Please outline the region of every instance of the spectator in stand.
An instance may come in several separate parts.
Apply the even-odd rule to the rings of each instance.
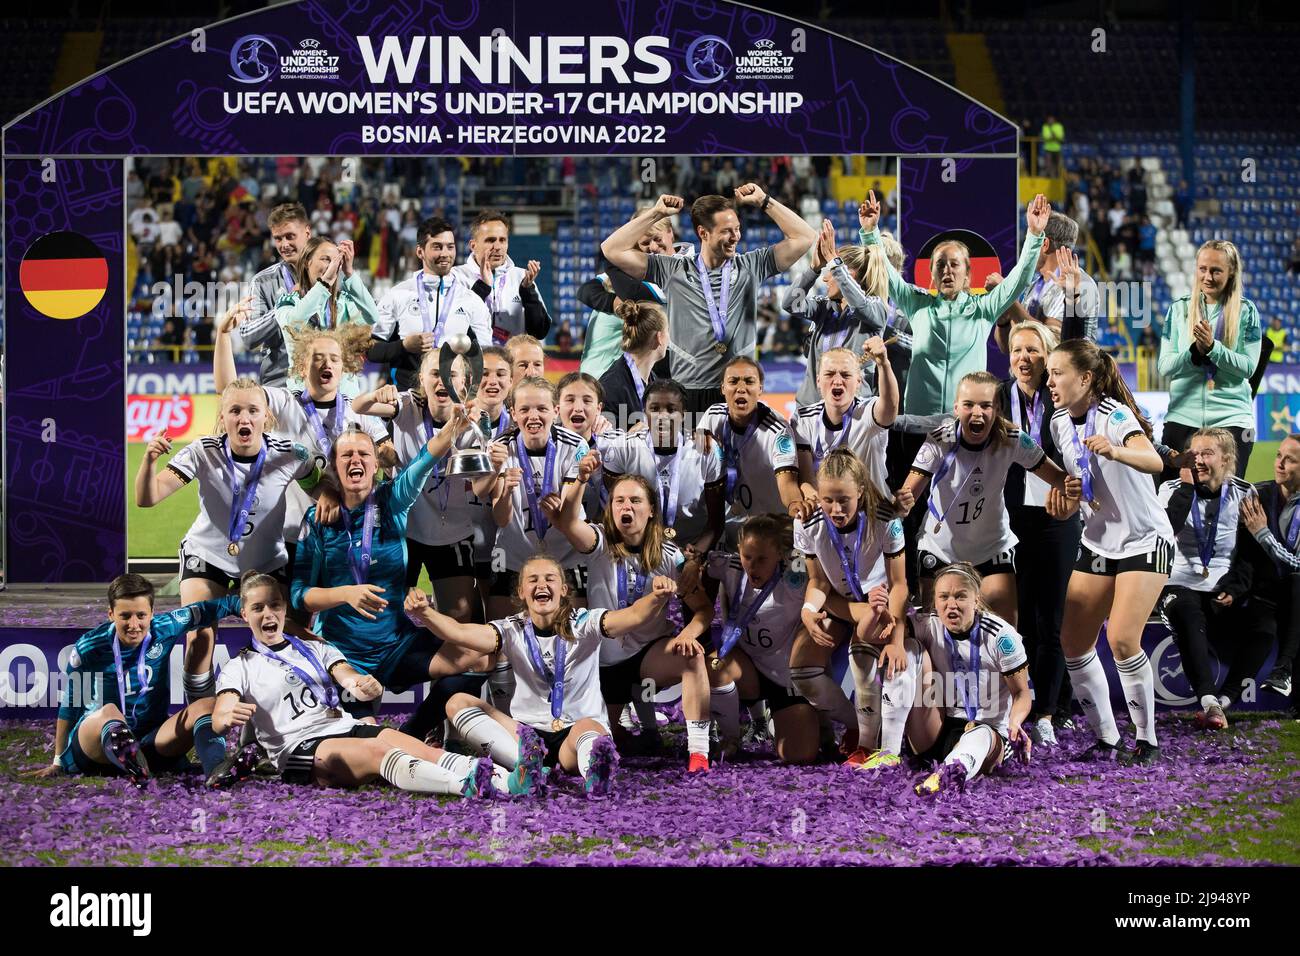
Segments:
[[[1041,129],[1042,146],[1045,168],[1041,169],[1039,175],[1054,177],[1060,176],[1062,172],[1062,147],[1065,135],[1063,124],[1053,116],[1049,114],[1046,118]]]
[[[1127,217],[1127,213],[1122,199],[1114,199],[1106,213],[1110,229],[1112,235],[1118,235],[1124,224]]]
[[[1145,214],[1141,219],[1141,224],[1138,231],[1139,237],[1137,260],[1141,263],[1154,263],[1156,256],[1156,244],[1158,232],[1157,228]]]
[[[1133,261],[1125,243],[1117,242],[1114,246],[1114,251],[1110,261],[1110,271],[1115,278],[1122,280],[1131,278],[1133,273]]]
[[[1300,237],[1297,237],[1293,243],[1288,270],[1291,274],[1300,274]]]
[[[1185,179],[1180,179],[1172,201],[1176,212],[1177,226],[1182,229],[1186,226],[1193,202],[1191,190]]]
[[[830,156],[814,156],[812,159],[814,191],[818,199],[822,200],[828,197],[831,191],[830,178],[830,172],[832,160]]]
[[[132,237],[136,240],[140,255],[148,255],[159,235],[158,216],[151,200],[146,198],[140,204],[130,215],[128,223]]]
[[[1128,206],[1133,215],[1139,218],[1146,216],[1147,196],[1147,189],[1145,181],[1145,175],[1140,165],[1135,164],[1130,170],[1128,175],[1129,183],[1129,189]]]
[[[1158,327],[1153,323],[1147,325],[1142,334],[1139,341],[1139,348],[1146,351],[1151,355],[1155,355],[1158,351],[1160,346],[1160,332]]]
[[[739,175],[731,158],[727,158],[723,160],[722,168],[717,171],[714,183],[714,193],[725,196],[730,196],[740,182]]]
[[[1283,360],[1286,354],[1288,334],[1287,329],[1284,327],[1280,316],[1274,316],[1266,333],[1265,333],[1273,344],[1273,355],[1279,362]]]
[[[555,334],[554,341],[555,347],[561,352],[568,352],[573,350],[575,344],[572,330],[568,320],[563,320]]]

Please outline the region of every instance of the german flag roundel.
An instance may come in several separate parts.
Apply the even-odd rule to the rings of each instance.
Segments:
[[[28,250],[21,262],[19,276],[21,288],[28,302],[43,315],[56,319],[73,319],[81,317],[96,307],[105,294],[108,276],[108,263],[93,242],[88,237],[69,231],[49,233],[36,240]]]
[[[983,292],[985,280],[989,273],[1001,271],[1000,262],[991,244],[979,234],[966,229],[952,229],[936,235],[926,242],[916,257],[914,272],[915,285],[934,291],[935,287],[931,267],[931,259],[934,249],[943,243],[955,240],[964,243],[970,251],[970,268],[971,292]]]

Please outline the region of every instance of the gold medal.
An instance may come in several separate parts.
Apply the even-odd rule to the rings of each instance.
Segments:
[[[551,728],[553,732],[560,732],[563,728],[563,721],[559,718],[554,718],[551,723]]]
[[[676,538],[677,534],[676,529],[672,527],[666,527],[665,530],[665,536],[671,540]]]
[[[1210,573],[1208,567],[1203,567],[1201,574],[1202,578],[1208,578]]]
[[[338,719],[342,717],[342,711],[337,708],[329,708],[327,711],[327,716],[333,719]]]
[[[240,545],[236,542],[229,542],[227,550],[229,555],[233,557],[238,555],[240,552]]]
[[[1215,380],[1212,378],[1207,381],[1206,386],[1207,390],[1214,390],[1216,386]]]
[[[1100,506],[1098,500],[1094,499],[1088,502],[1090,506],[1094,510],[1099,510]]]
[[[716,352],[721,355],[727,355],[727,347],[725,343],[721,342],[715,342],[713,347]]]
[[[940,522],[935,524],[934,529],[934,533],[940,533],[942,529],[942,522]]]
[[[720,669],[723,664],[723,658],[714,656],[710,663],[711,668],[716,671]]]

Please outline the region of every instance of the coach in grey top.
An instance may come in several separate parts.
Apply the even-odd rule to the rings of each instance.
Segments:
[[[668,302],[671,376],[687,391],[689,412],[700,413],[722,399],[720,387],[724,366],[735,356],[754,357],[756,348],[756,309],[759,284],[776,274],[787,270],[807,252],[815,238],[815,231],[795,212],[768,196],[752,182],[735,190],[735,201],[716,195],[703,196],[691,206],[691,217],[700,241],[700,254],[692,259],[643,253],[636,244],[655,223],[679,212],[684,204],[680,197],[661,195],[653,207],[623,226],[601,244],[606,259],[637,280],[646,279],[663,288]],[[781,242],[736,255],[741,233],[736,204],[758,207],[769,215],[785,235]]]
[[[261,350],[259,381],[264,385],[286,385],[288,378],[288,349],[274,314],[281,297],[295,288],[294,276],[298,261],[311,236],[310,224],[304,207],[298,202],[278,204],[269,214],[268,221],[272,242],[281,260],[255,274],[251,282],[253,303],[249,319],[239,326],[238,334],[244,350]]]
[[[1010,325],[1032,318],[1041,321],[1056,332],[1062,341],[1083,337],[1097,343],[1099,337],[1099,321],[1102,309],[1099,289],[1092,277],[1081,269],[1073,249],[1078,237],[1078,225],[1073,219],[1059,212],[1052,212],[1044,231],[1045,239],[1041,247],[1036,267],[1037,276],[1026,292],[1003,313],[997,324],[997,341],[1003,352],[1007,351],[1005,339]],[[1001,275],[992,272],[986,280],[986,288],[991,289],[1001,281]]]

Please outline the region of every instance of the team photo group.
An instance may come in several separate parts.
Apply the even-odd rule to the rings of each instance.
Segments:
[[[275,205],[267,223],[278,261],[253,277],[250,294],[213,319],[212,369],[221,408],[215,432],[176,450],[165,435],[152,436],[133,481],[135,506],[149,509],[193,483],[199,510],[177,547],[181,608],[154,614],[155,585],[132,572],[109,586],[106,622],[80,637],[67,666],[51,761],[33,775],[124,775],[138,786],[199,761],[208,788],[229,789],[252,777],[347,788],[383,780],[402,790],[469,797],[530,797],[558,784],[618,799],[620,754],[672,756],[654,698],[677,688],[687,750],[678,773],[704,774],[767,746],[783,764],[840,763],[863,775],[891,774],[919,799],[964,788],[1009,764],[1066,760],[1149,767],[1162,761],[1154,668],[1140,640],[1154,611],[1172,632],[1205,732],[1218,731],[1276,653],[1261,690],[1286,704],[1295,639],[1285,620],[1300,522],[1300,435],[1281,442],[1272,482],[1246,483],[1262,331],[1234,243],[1216,238],[1199,247],[1191,293],[1175,300],[1163,322],[1158,364],[1170,381],[1170,407],[1158,437],[1097,335],[1104,304],[1075,252],[1079,226],[1038,196],[1028,204],[1015,266],[972,287],[972,250],[956,239],[932,248],[930,290],[903,279],[904,248],[881,226],[882,200],[872,191],[857,206],[856,243],[748,181],[725,195],[658,195],[598,244],[602,269],[577,291],[590,313],[579,371],[547,377],[548,307],[537,287],[541,263],[510,258],[510,212],[486,210],[470,221],[419,220],[408,270],[375,300],[352,240],[317,231],[299,202]],[[790,416],[766,402],[757,317],[760,285],[788,273],[779,304],[800,329],[806,371]],[[400,727],[379,720],[382,694],[429,684]],[[252,642],[216,667],[216,626],[224,620],[248,626]],[[183,646],[185,706],[175,713],[165,657]],[[1068,751],[1056,732],[1078,721],[1094,738],[1083,753]],[[769,245],[747,241],[745,223],[767,221],[782,237]],[[261,363],[256,379],[237,372],[237,351]],[[993,348],[1010,362],[1006,379],[987,371]],[[836,655],[847,653],[849,681],[835,676]],[[1107,644],[1118,686],[1097,654]]]

